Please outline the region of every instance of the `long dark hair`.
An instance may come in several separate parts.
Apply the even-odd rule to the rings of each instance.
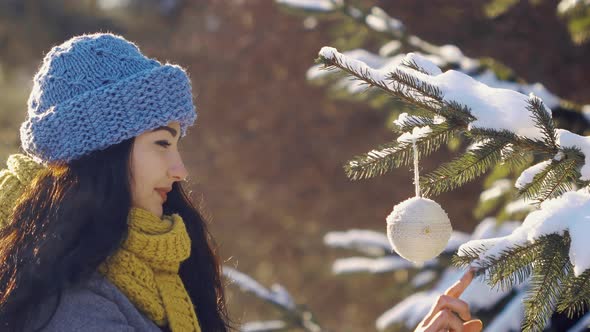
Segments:
[[[51,164],[41,170],[18,200],[12,212],[9,224],[0,231],[0,331],[24,331],[26,321],[42,301],[50,296],[56,296],[58,305],[61,292],[66,288],[88,279],[105,259],[117,250],[127,235],[127,218],[131,204],[130,170],[129,163],[134,137],[102,150],[96,151],[67,164],[61,163]],[[183,219],[192,243],[191,256],[181,264],[179,274],[192,300],[203,331],[226,331],[230,329],[230,322],[226,308],[219,261],[214,250],[214,242],[207,229],[205,220],[180,183],[175,182],[163,208],[164,214],[178,213]],[[46,326],[55,312],[54,309],[42,326]]]

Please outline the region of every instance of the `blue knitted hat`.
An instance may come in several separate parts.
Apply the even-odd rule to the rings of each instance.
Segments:
[[[60,45],[53,47],[45,57],[42,66],[34,78],[34,85],[28,101],[28,117],[20,126],[21,143],[24,151],[39,163],[68,162],[96,150],[101,150],[151,129],[176,121],[180,122],[181,136],[185,136],[187,128],[193,124],[197,116],[192,99],[191,84],[186,72],[178,65],[164,64],[144,56],[136,45],[119,36],[106,33],[98,33],[74,37]]]

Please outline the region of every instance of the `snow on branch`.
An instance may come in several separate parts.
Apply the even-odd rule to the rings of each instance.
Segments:
[[[414,267],[413,263],[398,256],[386,256],[384,257],[375,258],[359,257],[351,257],[338,259],[333,263],[332,270],[334,274],[344,274],[364,272],[373,273],[381,273],[404,269],[409,269]],[[439,262],[435,259],[424,263],[426,267],[435,265]]]
[[[376,61],[383,62],[395,61],[398,55],[389,59],[384,56],[397,54],[404,44],[414,49],[416,53],[421,55],[440,67],[451,66],[462,72],[472,76],[477,80],[491,87],[510,89],[527,95],[532,93],[540,97],[550,109],[560,105],[560,98],[546,89],[541,83],[530,84],[499,79],[492,70],[484,68],[482,63],[478,60],[465,56],[461,50],[455,45],[446,45],[438,46],[425,41],[418,37],[407,32],[402,22],[390,16],[379,7],[372,7],[367,13],[349,3],[343,3],[345,10],[339,11],[349,16],[355,20],[380,33],[388,33],[393,40],[383,45],[379,52],[382,58]],[[314,79],[321,75],[317,75],[319,67],[314,65],[308,72],[308,79]],[[353,84],[340,81],[339,85],[348,86],[350,93],[357,93],[361,90],[352,88]],[[379,56],[361,49],[348,51],[352,53],[366,52],[375,59]],[[587,6],[590,0],[567,0],[561,2],[578,3],[585,2]],[[385,17],[378,23],[374,23],[376,17]],[[388,24],[383,22],[396,22],[393,24]],[[353,58],[354,54],[347,54]],[[377,68],[377,66],[371,65],[372,67]]]
[[[423,126],[425,127],[414,127],[412,133],[408,132],[404,133],[397,138],[397,141],[401,143],[401,142],[406,143],[410,143],[415,140],[428,136],[428,134],[432,133],[432,129],[428,126]]]
[[[314,314],[303,307],[297,306],[288,291],[282,286],[278,284],[273,285],[268,289],[249,276],[231,267],[224,265],[222,270],[225,277],[231,280],[241,289],[245,292],[250,293],[263,300],[273,305],[280,310],[283,316],[284,320],[263,321],[265,322],[257,321],[248,323],[242,326],[242,331],[259,332],[283,331],[294,328],[301,328],[307,332],[320,332],[325,331],[315,320]]]
[[[241,332],[275,332],[284,331],[288,328],[287,324],[283,321],[279,320],[274,320],[270,321],[258,321],[248,322],[242,325],[240,329]]]
[[[515,183],[515,187],[519,189],[523,189],[532,182],[535,176],[547,168],[551,164],[551,160],[547,160],[536,164],[524,170],[517,179]]]
[[[437,149],[452,136],[463,132],[476,143],[477,149],[471,149],[465,154],[422,178],[426,195],[434,195],[456,188],[482,174],[499,162],[504,162],[507,154],[514,157],[509,158],[511,163],[520,163],[517,153],[539,152],[543,157],[552,156],[555,162],[544,162],[526,170],[516,183],[520,195],[540,202],[560,195],[585,181],[590,181],[590,138],[577,135],[563,129],[555,130],[550,109],[546,107],[541,99],[532,93],[528,96],[512,90],[490,87],[459,71],[449,70],[443,73],[434,63],[412,52],[393,65],[376,69],[359,60],[347,56],[330,47],[323,47],[319,53],[319,59],[327,68],[336,67],[368,86],[378,87],[394,97],[430,112],[431,116],[408,116],[404,113],[394,122],[403,132],[396,143],[391,143],[364,156],[358,156],[345,167],[348,176],[354,180],[383,174],[393,168],[406,164],[410,155],[409,143],[415,139],[421,155],[425,156]]]
[[[382,256],[392,250],[385,234],[370,230],[361,230],[353,229],[353,230],[337,232],[329,232],[324,237],[324,243],[330,247],[352,249],[357,250],[372,256],[380,256],[375,258],[355,256],[335,260],[332,267],[332,273],[337,274],[366,273],[383,273],[398,270],[415,268],[414,264],[396,255],[392,255]],[[457,231],[453,231],[449,240],[443,252],[447,254],[453,253],[463,244],[472,239],[477,239],[490,237],[507,235],[521,223],[511,221],[507,221],[498,226],[496,220],[492,218],[487,218],[478,225],[472,234],[469,234]],[[424,264],[426,268],[439,266],[438,260],[434,259]]]
[[[387,14],[384,10],[378,7],[372,7],[369,14],[365,18],[365,23],[375,31],[384,32],[390,32],[399,35],[403,34],[403,31],[405,28],[403,24],[400,20],[393,18]]]
[[[413,277],[411,282],[414,287],[417,288],[421,287],[429,283],[437,277],[437,273],[435,271],[431,270],[425,270],[420,272]]]
[[[464,256],[471,252],[485,249],[480,253],[475,265],[494,258],[516,246],[533,243],[542,236],[552,234],[563,235],[568,230],[571,241],[569,252],[569,258],[573,268],[575,276],[579,276],[586,270],[590,268],[590,244],[587,240],[587,234],[590,234],[590,195],[585,188],[577,191],[567,192],[559,197],[542,202],[539,209],[528,214],[523,223],[509,235],[494,239],[493,243],[488,242],[484,243],[478,240],[468,242],[459,248],[458,255]]]
[[[329,232],[324,235],[324,244],[330,247],[354,249],[373,256],[379,256],[391,250],[391,246],[387,237],[384,233],[370,230],[364,230],[352,229],[347,231],[337,231]]]
[[[307,11],[328,12],[336,10],[338,7],[342,5],[342,1],[338,0],[276,0],[277,3],[294,9],[298,9]]]
[[[580,180],[585,181],[590,181],[590,137],[582,136],[572,133],[566,130],[561,129],[557,129],[557,141],[559,146],[564,147],[571,147],[580,149],[585,157],[584,164],[580,171],[581,175]]]
[[[405,97],[410,101],[412,97],[422,102],[436,100],[439,96],[435,93],[440,91],[441,100],[437,108],[442,108],[444,104],[457,104],[466,106],[476,119],[469,124],[469,128],[485,128],[499,130],[507,130],[521,136],[539,140],[543,139],[543,133],[536,125],[528,109],[530,97],[512,90],[490,87],[461,72],[451,70],[435,75],[428,75],[399,64],[394,68],[386,68],[391,72],[373,69],[363,62],[356,59],[352,59],[330,47],[323,47],[318,54],[327,66],[331,65],[342,69],[371,85],[379,87],[401,97]],[[394,72],[408,75],[416,80],[419,85],[432,87],[434,94],[428,95],[392,78]],[[419,59],[421,64],[428,63],[428,71],[432,73],[432,66],[437,66],[425,59],[410,53],[407,57],[409,61]],[[436,106],[436,102],[428,104]]]
[[[273,285],[270,290],[266,288],[249,276],[237,270],[227,266],[223,266],[223,274],[228,278],[234,281],[238,287],[240,287],[243,291],[251,293],[260,298],[287,310],[294,310],[296,306],[295,303],[289,293],[281,286],[277,284]]]

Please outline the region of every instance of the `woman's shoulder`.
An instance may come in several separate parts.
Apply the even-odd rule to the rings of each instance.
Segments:
[[[38,311],[30,322],[27,331],[32,331],[42,325],[50,317],[49,321],[41,331],[46,332],[58,331],[62,332],[73,331],[114,331],[118,332],[139,331],[161,331],[154,323],[138,311],[135,307],[122,292],[106,278],[99,273],[95,273],[91,278],[79,285],[70,287],[63,292],[59,303],[56,308],[57,296],[49,298],[40,305]]]

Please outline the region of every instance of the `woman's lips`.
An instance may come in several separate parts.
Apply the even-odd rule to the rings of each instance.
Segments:
[[[163,202],[165,202],[167,198],[167,195],[164,191],[156,189],[154,190],[159,193],[162,198]]]

